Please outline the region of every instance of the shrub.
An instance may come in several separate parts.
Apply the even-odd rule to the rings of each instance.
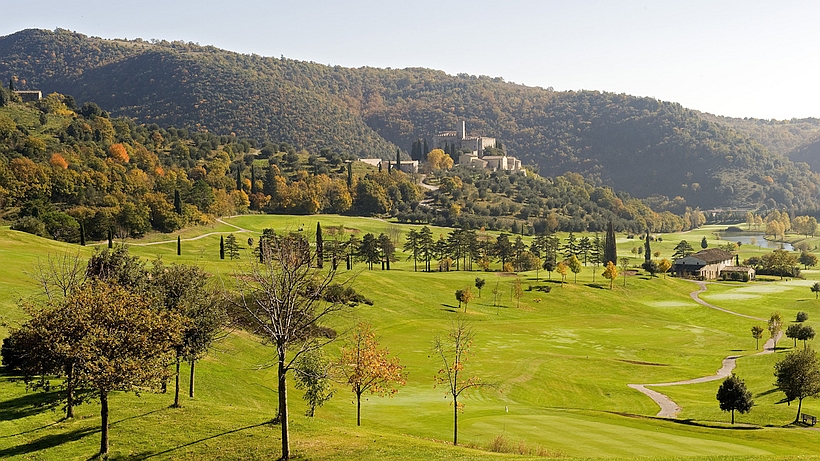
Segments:
[[[808,313],[801,311],[796,315],[796,321],[799,322],[804,322],[808,320],[810,318],[809,317]]]
[[[32,216],[26,216],[20,218],[12,224],[11,229],[37,235],[43,237],[47,236],[45,224],[37,218]]]

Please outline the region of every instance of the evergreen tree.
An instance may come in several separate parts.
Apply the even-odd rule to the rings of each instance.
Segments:
[[[237,166],[236,177],[236,189],[240,191],[242,190],[241,173],[241,167]]]
[[[400,149],[397,148],[396,155],[396,167],[400,172],[401,170],[401,154]]]
[[[353,184],[352,164],[352,160],[347,163],[347,184],[349,189],[352,188]]]
[[[426,157],[429,152],[430,152],[426,138],[423,141],[423,156],[424,156],[423,160],[426,161],[427,159]]]
[[[614,228],[612,221],[610,220],[607,225],[607,229],[605,237],[604,248],[604,261],[601,263],[612,262],[613,264],[617,264],[617,251]]]
[[[9,90],[13,92],[15,89],[14,84],[13,77],[9,79]]]
[[[177,243],[177,254],[178,256],[181,255],[181,238],[182,237],[178,236]]]
[[[322,270],[323,266],[323,241],[322,230],[320,222],[317,222],[316,235],[316,267]]]
[[[179,190],[175,190],[174,201],[174,206],[175,212],[179,215],[183,214],[182,213],[182,204]]]
[[[219,250],[220,259],[223,260],[225,259],[225,247],[224,236],[220,236],[220,252]]]
[[[702,249],[706,249],[708,247],[708,243],[706,238],[705,235],[702,239],[701,243],[701,247]]]
[[[111,230],[109,228],[107,235],[108,244],[108,248],[111,249],[113,248],[113,235]]]
[[[651,258],[650,236],[649,231],[647,228],[644,245],[644,250],[645,262],[649,262]]]
[[[251,164],[251,193],[254,194],[257,192],[256,187],[255,172],[255,168],[253,164]]]
[[[82,222],[79,223],[80,242],[81,246],[85,246],[86,245],[85,236],[85,230],[84,226]]]

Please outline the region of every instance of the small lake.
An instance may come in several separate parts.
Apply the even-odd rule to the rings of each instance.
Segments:
[[[730,233],[724,232],[719,234],[721,240],[738,243],[738,242],[744,245],[751,245],[753,244],[762,248],[777,249],[781,248],[788,251],[793,251],[794,249],[790,243],[778,242],[765,239],[765,234],[761,233]]]

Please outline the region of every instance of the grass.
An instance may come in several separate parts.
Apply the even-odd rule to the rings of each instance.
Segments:
[[[356,427],[353,394],[345,387],[312,418],[305,418],[301,392],[291,389],[292,448],[300,459],[522,459],[541,456],[595,458],[752,457],[812,455],[820,448],[812,431],[780,427],[793,420],[795,408],[777,403],[783,395],[772,391],[774,355],[740,358],[737,371],[754,393],[757,407],[737,420],[754,425],[754,429],[728,427],[714,397],[719,382],[661,389],[682,406],[681,421],[656,420],[657,405],[625,384],[675,381],[713,374],[726,355],[755,353],[750,328],[756,322],[697,305],[688,295],[698,286],[685,280],[639,275],[619,279],[611,291],[605,279],[585,267],[575,284],[535,279],[535,273],[521,274],[524,287],[549,284],[551,292],[525,291],[519,307],[509,294],[513,278],[505,274],[472,272],[416,273],[404,254],[391,271],[367,271],[362,263],[339,277],[353,277],[354,286],[376,302],[333,319],[333,327],[342,332],[359,320],[371,321],[382,342],[408,369],[408,382],[393,399],[368,396],[363,402],[363,428]],[[198,366],[196,399],[183,398],[183,409],[170,409],[171,394],[117,394],[112,401],[112,459],[271,459],[278,449],[278,428],[267,423],[277,410],[274,371],[260,366],[272,358],[272,351],[245,333],[233,332]],[[40,397],[4,376],[0,381],[0,457],[27,459],[88,459],[98,446],[99,407],[95,402],[81,406],[74,421],[61,421],[61,412],[31,406]],[[432,340],[460,316],[469,319],[476,334],[476,344],[465,370],[496,386],[464,394],[459,439],[468,448],[455,448],[446,442],[452,435],[452,410],[442,388],[433,388],[433,377],[440,365],[431,354]],[[748,284],[710,284],[703,298],[721,307],[765,318],[776,309],[790,321],[799,309],[812,313],[813,295],[802,280]],[[78,248],[45,240],[0,228],[0,259],[16,263],[0,266],[0,314],[11,325],[26,318],[15,301],[37,289],[20,270],[56,251],[74,251]],[[179,233],[185,239],[212,232],[235,232],[240,243],[267,227],[312,233],[319,218],[324,229],[343,224],[347,232],[405,232],[410,227],[373,219],[332,216],[255,216],[225,219],[230,224],[253,231],[250,235],[220,223]],[[218,260],[219,234],[182,242],[183,256],[176,256],[176,236],[151,235],[138,243],[170,241],[154,245],[131,246],[131,252],[149,259],[198,264],[229,284],[232,272],[254,257],[246,249],[239,261]],[[666,236],[652,247],[668,257],[682,237],[696,245],[713,230]],[[481,295],[459,312],[454,291],[472,285],[479,275],[487,281]],[[620,238],[620,254],[643,242]],[[806,412],[817,414],[820,407],[816,401],[805,401]],[[326,351],[333,356],[339,347],[338,341]],[[500,293],[494,306],[492,290],[497,287]],[[187,385],[187,370],[183,369],[183,386]]]

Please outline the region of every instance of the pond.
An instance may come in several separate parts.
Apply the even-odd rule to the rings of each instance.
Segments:
[[[753,244],[762,248],[777,249],[781,248],[788,251],[792,251],[794,250],[793,246],[789,243],[766,240],[764,233],[727,233],[725,232],[718,235],[721,240],[739,243],[743,245],[751,245]]]

